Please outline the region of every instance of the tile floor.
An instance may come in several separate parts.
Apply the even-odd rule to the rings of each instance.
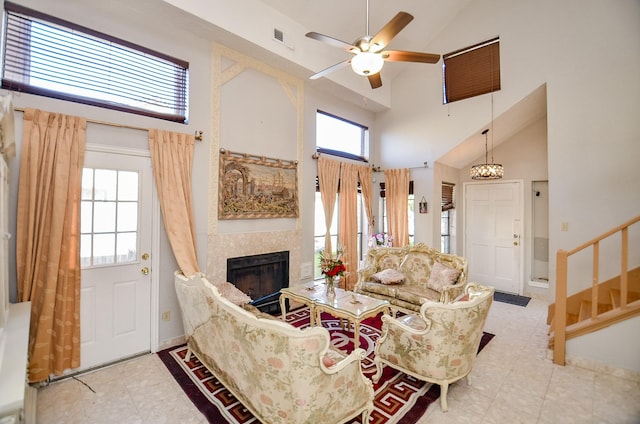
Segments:
[[[485,329],[497,335],[478,356],[471,374],[471,386],[463,380],[450,387],[448,396],[449,412],[442,413],[438,402],[431,405],[418,423],[577,423],[640,424],[640,381],[634,374],[629,380],[571,365],[555,366],[547,357],[546,302],[533,298],[526,308],[502,303],[494,302]],[[187,398],[157,356],[149,354],[106,368],[54,383],[37,391],[37,423],[42,424],[81,424],[207,423],[204,418]]]

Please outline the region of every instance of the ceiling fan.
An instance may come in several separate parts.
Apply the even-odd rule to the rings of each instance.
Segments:
[[[350,64],[354,72],[367,77],[373,89],[381,87],[382,83],[380,72],[385,61],[394,62],[416,62],[433,64],[439,61],[440,55],[436,54],[395,50],[385,50],[394,37],[413,20],[413,16],[406,12],[399,12],[381,29],[373,36],[369,35],[369,0],[365,3],[367,8],[366,35],[359,38],[351,44],[332,37],[315,32],[308,32],[306,36],[342,49],[346,52],[353,54],[353,57],[329,67],[311,76],[310,79],[317,79]]]

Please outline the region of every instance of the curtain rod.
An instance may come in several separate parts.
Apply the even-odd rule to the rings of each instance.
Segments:
[[[96,124],[109,126],[113,127],[130,129],[143,131],[147,131],[150,129],[142,127],[123,124],[118,124],[110,122],[91,119],[85,117],[86,122]],[[203,141],[203,131],[196,130],[194,136],[195,140],[199,141]],[[25,109],[23,108],[15,107],[13,111],[19,112],[23,112],[24,114]]]
[[[423,166],[418,166],[410,167],[406,168],[410,170],[414,169],[418,169],[429,168],[428,162],[426,160],[423,164]],[[384,172],[384,170],[379,166],[374,165],[376,164],[371,164],[370,166],[374,172]],[[320,155],[321,154],[316,152],[312,155],[312,159],[318,159]]]

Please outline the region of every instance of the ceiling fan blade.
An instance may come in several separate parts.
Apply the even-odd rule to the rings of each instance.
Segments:
[[[373,75],[368,75],[367,77],[370,83],[372,89],[374,89],[378,88],[382,86],[382,82],[380,72],[377,73]]]
[[[408,13],[401,11],[384,26],[372,39],[370,43],[373,48],[369,51],[378,52],[385,48],[397,34],[413,20],[413,16]]]
[[[428,63],[433,64],[438,62],[440,58],[440,55],[436,54],[407,51],[389,50],[385,50],[381,55],[385,61],[396,62],[413,62]]]
[[[355,47],[351,44],[329,36],[315,32],[307,32],[306,37],[320,41],[342,49],[348,52]]]
[[[351,59],[347,59],[347,60],[340,62],[329,67],[323,70],[322,70],[315,74],[310,76],[309,79],[314,80],[322,77],[334,71],[342,68],[346,66],[350,63]]]

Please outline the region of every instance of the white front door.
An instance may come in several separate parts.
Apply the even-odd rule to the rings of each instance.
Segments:
[[[92,151],[86,151],[82,182],[81,235],[81,369],[87,369],[141,353],[150,351],[151,339],[150,319],[151,311],[151,277],[152,183],[151,161],[149,157]]]
[[[522,183],[517,181],[506,181],[486,183],[465,183],[465,214],[464,221],[465,255],[468,261],[468,280],[495,287],[496,290],[512,293],[520,294],[522,270],[521,250],[522,222]]]

